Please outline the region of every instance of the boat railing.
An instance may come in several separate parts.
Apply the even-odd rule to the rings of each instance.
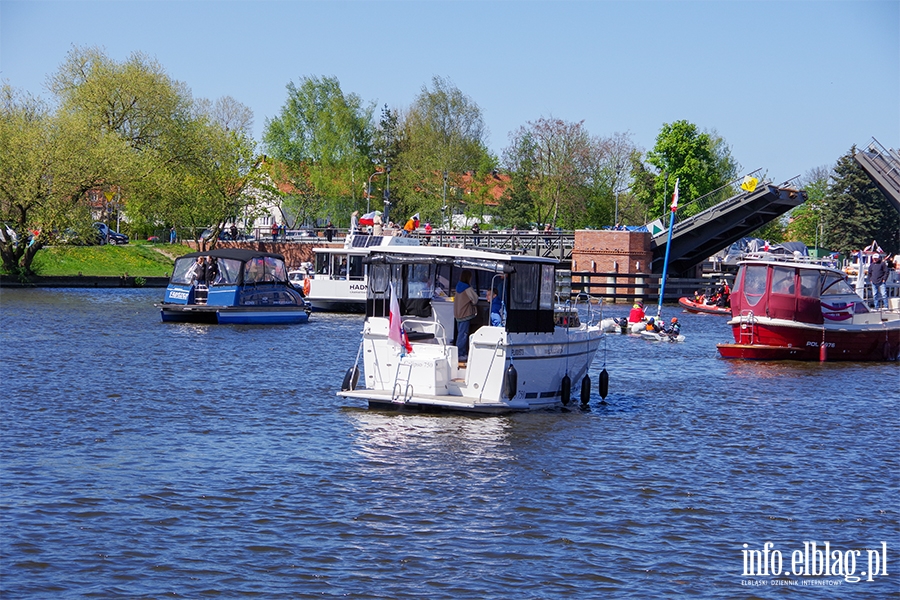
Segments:
[[[596,299],[586,292],[583,291],[571,298],[567,296],[565,298],[559,293],[556,294],[556,306],[567,310],[571,308],[575,310],[580,315],[582,311],[587,311],[588,319],[579,317],[582,322],[589,326],[592,326],[602,320],[602,308],[595,311],[595,306],[602,307],[602,298]]]
[[[739,261],[747,261],[760,260],[783,263],[793,263],[806,264],[816,266],[824,266],[832,268],[837,268],[837,262],[832,258],[814,257],[797,253],[793,254],[778,254],[764,251],[762,252],[752,252],[744,254]]]
[[[436,339],[441,343],[446,343],[447,336],[446,330],[440,321],[428,319],[411,317],[404,317],[402,322],[408,338],[411,342],[415,341],[420,342],[432,339]],[[410,329],[414,327],[417,329]]]

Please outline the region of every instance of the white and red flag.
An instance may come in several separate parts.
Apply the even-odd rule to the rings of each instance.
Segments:
[[[673,213],[677,211],[678,206],[679,188],[679,179],[676,179],[676,182],[673,194],[671,206],[671,210]]]
[[[393,288],[393,284],[391,282],[390,287],[391,298],[390,302],[389,325],[389,329],[388,336],[389,342],[397,348],[401,356],[412,352],[412,348],[405,333],[402,326],[400,313],[399,302]]]

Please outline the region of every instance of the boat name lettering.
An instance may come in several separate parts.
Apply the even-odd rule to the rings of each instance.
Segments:
[[[350,291],[356,291],[365,292],[366,290],[366,284],[351,284],[349,287]]]
[[[169,294],[170,298],[177,299],[181,299],[183,300],[188,298],[188,292],[179,290],[172,290]]]
[[[563,354],[564,350],[562,345],[555,345],[547,348],[546,355],[559,355]]]
[[[518,349],[515,348],[511,350],[511,355],[514,356],[524,356],[525,354],[525,349],[520,348]]]
[[[806,346],[809,347],[819,347],[820,345],[818,342],[814,341],[807,341]],[[833,342],[824,342],[824,346],[827,348],[835,348],[836,344]]]

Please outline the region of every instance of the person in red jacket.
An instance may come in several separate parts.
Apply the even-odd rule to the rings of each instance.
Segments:
[[[643,302],[637,301],[633,306],[629,314],[628,321],[630,323],[634,323],[641,322],[645,318],[644,307]]]

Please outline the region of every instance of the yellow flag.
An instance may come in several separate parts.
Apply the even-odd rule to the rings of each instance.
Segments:
[[[758,184],[758,179],[748,175],[744,177],[743,181],[740,187],[747,192],[753,192]]]

